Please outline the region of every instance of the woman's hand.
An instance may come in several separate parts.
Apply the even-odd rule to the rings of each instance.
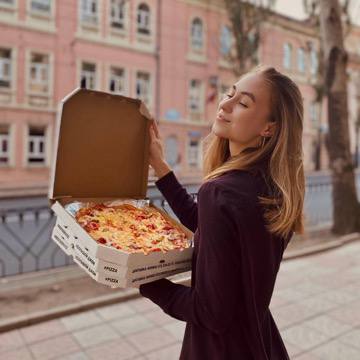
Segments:
[[[149,162],[149,163],[154,170],[158,179],[172,170],[166,162],[164,154],[164,150],[162,140],[160,136],[156,121],[157,120],[153,119],[149,128],[150,134]]]

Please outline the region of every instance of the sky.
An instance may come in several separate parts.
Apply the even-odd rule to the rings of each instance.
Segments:
[[[306,15],[303,8],[303,0],[276,0],[275,10],[280,13],[299,19],[305,19]],[[350,0],[350,12],[352,15],[352,20],[357,22],[356,24],[360,25],[360,0]]]

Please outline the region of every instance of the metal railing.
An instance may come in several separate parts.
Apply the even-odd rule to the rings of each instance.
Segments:
[[[67,256],[51,239],[51,233],[56,221],[53,211],[46,206],[6,210],[0,210],[0,277],[59,267],[73,264],[71,257]],[[312,226],[324,223],[332,223],[332,202],[331,195],[332,185],[330,180],[322,183],[308,184],[306,185],[305,213],[307,222],[306,226]],[[150,202],[156,206],[163,209],[172,216],[177,218],[162,195],[149,197]],[[194,199],[197,199],[197,192],[189,192]]]

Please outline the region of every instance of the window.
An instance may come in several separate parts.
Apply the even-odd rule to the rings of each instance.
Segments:
[[[317,53],[315,48],[311,48],[310,55],[311,70],[311,74],[314,75],[317,73],[318,69],[318,58]]]
[[[111,27],[118,29],[124,29],[125,27],[125,4],[124,0],[111,0],[110,16],[111,22]]]
[[[49,56],[47,55],[35,53],[31,53],[30,58],[30,67],[29,72],[30,70],[29,83],[29,89],[31,93],[49,93]]]
[[[283,64],[284,68],[289,69],[291,68],[292,58],[292,47],[290,44],[286,43],[283,48]]]
[[[189,101],[188,105],[190,112],[197,113],[203,112],[202,111],[203,104],[202,91],[202,85],[201,81],[196,79],[191,79],[189,85],[189,97],[188,101]]]
[[[199,157],[200,153],[199,149],[200,139],[194,138],[190,138],[188,144],[188,151],[187,155],[188,163],[189,166],[194,166],[198,167],[199,165]]]
[[[191,44],[192,48],[197,49],[202,49],[203,45],[203,24],[201,19],[200,18],[196,18],[192,21],[191,28]]]
[[[8,7],[12,7],[16,4],[15,3],[14,1],[16,0],[0,0],[0,6],[4,6],[3,5]]]
[[[311,104],[310,102],[309,113],[312,126],[313,125],[317,125],[319,119],[318,118],[318,104],[314,102],[312,102]]]
[[[221,29],[220,42],[220,51],[221,55],[225,56],[229,54],[231,50],[232,42],[232,33],[230,27],[226,25],[223,25]]]
[[[48,15],[50,15],[51,11],[51,0],[31,0],[30,7],[31,11],[34,12],[43,14]]]
[[[305,53],[303,48],[298,48],[298,70],[303,73],[305,72]]]
[[[83,62],[81,66],[81,85],[88,89],[95,89],[97,85],[96,82],[96,64],[85,62]]]
[[[142,3],[138,6],[137,13],[137,32],[140,34],[150,35],[150,10],[148,5],[144,3]]]
[[[10,88],[11,86],[11,50],[7,49],[4,49],[0,48],[0,89],[6,88]]]
[[[142,100],[146,105],[150,105],[150,74],[145,72],[137,72],[136,81],[136,97]]]
[[[81,0],[81,7],[80,11],[81,17],[81,22],[96,25],[98,24],[98,19],[99,15],[98,10],[98,1],[96,0]]]
[[[9,125],[1,125],[0,123],[0,166],[3,165],[8,165],[10,161],[10,130]]]
[[[171,135],[173,136],[168,136],[165,141],[165,154],[167,163],[172,167],[173,167],[177,165],[179,161],[178,141],[176,137],[176,136]]]
[[[230,86],[224,84],[220,84],[218,88],[218,97],[219,101],[223,99],[228,92],[230,88]]]
[[[28,131],[28,151],[27,160],[29,164],[45,164],[45,126],[29,126]]]
[[[115,67],[111,67],[110,69],[109,86],[109,91],[120,94],[124,95],[125,93],[125,80],[124,69],[119,68]]]

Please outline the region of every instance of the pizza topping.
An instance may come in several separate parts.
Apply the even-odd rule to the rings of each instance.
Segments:
[[[102,244],[106,244],[107,242],[108,241],[104,238],[102,237],[97,240],[97,241]]]
[[[146,207],[138,208],[130,204],[123,204],[115,206],[108,206],[100,204],[90,207],[86,207],[79,209],[75,216],[79,224],[99,243],[130,253],[140,252],[147,254],[153,251],[166,251],[176,249],[184,249],[190,246],[185,233],[166,219],[161,212],[150,206]]]

